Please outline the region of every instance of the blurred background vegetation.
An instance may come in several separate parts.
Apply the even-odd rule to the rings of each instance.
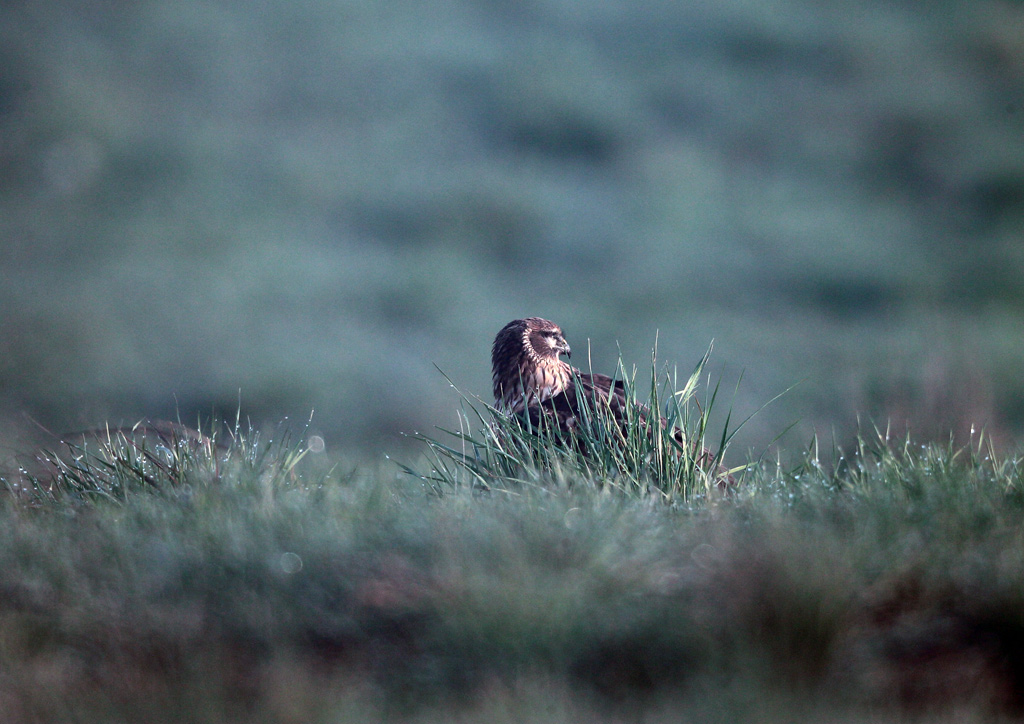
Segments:
[[[495,332],[511,318],[539,314],[563,324],[580,365],[611,372],[618,356],[645,369],[657,338],[659,359],[689,371],[714,338],[712,365],[728,399],[742,374],[733,414],[743,416],[797,381],[798,387],[755,419],[736,444],[759,450],[792,421],[791,443],[803,445],[813,432],[845,441],[861,419],[891,420],[923,438],[967,433],[973,423],[1011,444],[1024,429],[1024,4],[1008,0],[836,1],[527,0],[163,2],[9,0],[0,7],[0,414],[10,430],[30,417],[56,430],[155,417],[243,413],[257,423],[313,417],[331,449],[368,453],[402,446],[399,433],[455,425],[457,397],[434,364],[464,391],[489,399],[489,346]]]

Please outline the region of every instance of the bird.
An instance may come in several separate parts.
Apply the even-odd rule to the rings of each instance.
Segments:
[[[537,316],[510,321],[496,335],[491,352],[493,393],[497,412],[505,414],[525,415],[534,427],[540,426],[542,419],[553,423],[555,432],[563,436],[577,428],[584,413],[580,406],[588,402],[606,409],[621,429],[632,416],[650,431],[652,414],[645,406],[630,401],[623,380],[598,373],[585,373],[561,359],[561,354],[570,359],[572,351],[561,327],[552,321]],[[696,462],[704,468],[712,468],[717,478],[729,485],[734,482],[729,472],[710,451],[701,448]],[[682,445],[684,438],[681,430],[677,429],[673,431],[674,440]],[[659,416],[658,421],[662,429],[668,427],[668,422]]]
[[[506,413],[520,413],[538,406],[546,406],[553,410],[571,413],[570,394],[574,405],[576,400],[575,386],[579,384],[585,393],[601,392],[608,401],[613,411],[622,412],[626,409],[626,397],[623,382],[602,374],[584,373],[560,359],[561,354],[571,359],[571,349],[561,328],[553,322],[539,317],[529,317],[508,322],[496,335],[492,348],[492,381],[496,409]],[[572,425],[565,414],[560,421],[565,425]]]

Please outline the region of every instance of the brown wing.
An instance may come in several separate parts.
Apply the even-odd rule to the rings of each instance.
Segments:
[[[589,400],[591,405],[605,405],[619,423],[624,420],[629,406],[623,382],[602,374],[586,374],[576,372],[565,390],[547,400],[539,406],[530,406],[529,411],[530,422],[535,426],[541,425],[541,413],[548,423],[555,422],[559,432],[571,431],[579,425],[581,401]],[[715,464],[715,457],[708,449],[701,449],[697,459],[699,466],[707,468],[714,466],[720,488],[732,486],[736,482],[722,463]],[[650,419],[649,411],[645,406],[638,405],[632,410],[644,423]],[[678,443],[685,444],[681,431],[677,429],[673,435]],[[663,429],[668,425],[668,421],[658,416],[659,422]]]
[[[531,423],[539,426],[542,413],[549,424],[554,421],[559,431],[567,431],[578,427],[581,414],[581,404],[588,404],[593,408],[606,406],[616,420],[621,421],[625,417],[628,405],[623,382],[601,374],[589,374],[574,372],[569,383],[563,391],[545,400],[539,407],[535,405],[530,407],[529,414]],[[641,415],[645,416],[642,408],[637,408]]]
[[[570,384],[564,392],[554,398],[556,409],[563,408],[575,415],[579,413],[580,398],[583,397],[593,403],[607,404],[616,419],[621,420],[626,413],[627,401],[625,390],[622,380],[614,380],[609,376],[601,374],[587,374],[579,373],[574,375]]]

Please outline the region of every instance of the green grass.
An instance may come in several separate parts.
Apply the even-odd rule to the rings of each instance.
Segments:
[[[402,721],[522,722],[645,721],[987,720],[1020,715],[1024,701],[1024,492],[1020,458],[997,456],[986,440],[922,446],[878,432],[862,436],[858,448],[821,455],[815,446],[788,465],[764,459],[752,462],[734,487],[712,495],[699,479],[660,481],[651,465],[642,466],[643,485],[609,484],[610,471],[571,452],[525,446],[531,431],[504,426],[477,403],[482,431],[462,434],[472,457],[426,437],[428,474],[412,476],[393,467],[329,467],[296,435],[263,436],[240,427],[206,429],[210,443],[162,446],[121,432],[75,447],[54,478],[5,477],[10,494],[0,498],[0,716],[4,721],[289,722]],[[705,430],[700,409],[689,413],[690,430]]]
[[[442,438],[419,434],[414,436],[428,447],[430,468],[426,473],[404,465],[405,471],[424,481],[438,495],[464,487],[512,494],[525,486],[570,487],[581,482],[585,487],[612,490],[630,497],[656,496],[666,502],[683,503],[712,494],[745,469],[744,464],[728,470],[723,462],[726,450],[743,423],[730,430],[731,414],[727,415],[719,435],[713,435],[708,423],[720,389],[717,385],[700,398],[699,392],[711,352],[710,347],[681,385],[677,370],[660,370],[654,354],[648,384],[639,381],[637,368],[628,370],[620,358],[614,380],[621,381],[626,402],[624,415],[618,420],[602,399],[590,398],[576,385],[577,426],[561,431],[550,416],[506,415],[482,400],[463,395],[458,430],[441,429]]]

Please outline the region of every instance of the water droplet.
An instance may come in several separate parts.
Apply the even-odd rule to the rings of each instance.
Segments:
[[[285,552],[280,556],[279,565],[282,571],[287,574],[293,574],[301,570],[303,566],[302,558],[293,552]]]

